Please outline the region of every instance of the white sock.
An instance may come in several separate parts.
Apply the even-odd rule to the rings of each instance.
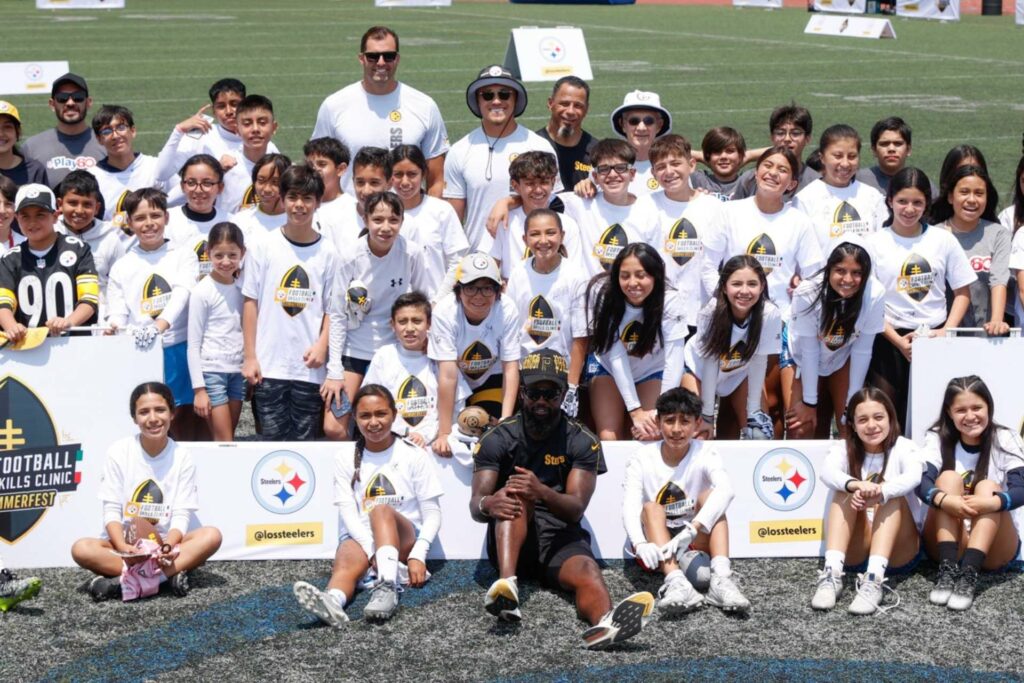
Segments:
[[[868,560],[867,569],[867,574],[874,574],[876,578],[880,579],[883,578],[887,569],[888,562],[888,558],[878,555],[871,555]]]
[[[397,548],[393,546],[382,546],[375,552],[378,579],[393,583],[397,583],[398,575],[398,561],[399,553]]]
[[[666,574],[664,579],[664,583],[668,583],[673,580],[678,576],[682,576],[684,575],[681,569],[678,568]]]
[[[725,556],[716,556],[711,558],[710,565],[711,572],[715,575],[724,578],[731,576],[731,562],[729,557]]]
[[[345,594],[341,589],[334,588],[327,591],[329,595],[336,599],[339,602],[341,607],[344,608],[347,603],[347,599]]]
[[[838,550],[826,550],[825,555],[825,567],[830,569],[833,575],[838,575],[842,573],[845,560],[846,553]]]

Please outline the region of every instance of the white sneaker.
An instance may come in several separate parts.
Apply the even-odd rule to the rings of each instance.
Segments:
[[[659,598],[657,604],[658,609],[663,611],[670,615],[684,614],[694,611],[703,605],[703,598],[684,575],[680,574],[671,579],[667,579],[660,588],[658,594]]]
[[[725,577],[712,573],[710,587],[705,598],[706,602],[727,612],[747,612],[750,608],[750,602],[740,591],[733,581],[731,576]]]
[[[829,610],[835,607],[837,599],[843,592],[843,574],[833,574],[830,568],[826,567],[818,573],[816,584],[816,590],[811,602],[812,608],[818,610]]]
[[[648,592],[638,592],[628,597],[619,603],[594,626],[587,629],[582,635],[587,649],[594,650],[603,650],[613,644],[621,642],[638,634],[642,629],[644,624],[654,609],[655,601],[654,596]]]
[[[883,590],[885,579],[872,574],[858,574],[856,582],[856,594],[848,609],[849,613],[857,615],[869,615],[879,610],[883,597]]]
[[[298,581],[293,586],[293,593],[302,608],[318,617],[321,621],[338,629],[350,620],[338,600],[330,593],[321,591],[314,586],[304,581]]]
[[[484,603],[486,611],[504,621],[515,622],[521,621],[521,613],[519,605],[517,580],[515,576],[507,578],[500,578],[493,583],[487,592]]]

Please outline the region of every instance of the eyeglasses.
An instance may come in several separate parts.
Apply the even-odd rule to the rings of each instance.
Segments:
[[[508,101],[511,97],[513,93],[509,90],[500,90],[496,91],[481,91],[477,94],[485,101],[488,102],[492,101],[496,97],[501,101]]]
[[[377,63],[381,58],[387,63],[391,63],[397,60],[399,54],[398,51],[384,51],[382,52],[364,52],[363,55],[366,60],[372,63]]]
[[[99,131],[99,137],[110,137],[113,133],[124,134],[131,128],[127,125],[122,123],[115,126],[103,128]]]
[[[76,91],[74,92],[65,92],[57,93],[54,97],[55,101],[60,104],[66,104],[69,100],[73,100],[76,103],[84,103],[89,96],[83,91]]]
[[[495,296],[498,288],[493,285],[466,286],[464,285],[461,290],[470,296],[482,295],[486,297]]]
[[[788,138],[794,140],[802,139],[806,136],[806,132],[800,128],[784,129],[779,128],[772,131],[772,136],[780,139],[784,139]]]
[[[627,123],[632,126],[638,126],[642,122],[645,126],[650,127],[654,125],[657,120],[654,116],[650,115],[644,116],[632,116],[627,119]]]
[[[556,400],[561,394],[561,389],[555,388],[527,387],[524,391],[525,397],[532,401],[542,400],[551,401]]]
[[[599,165],[595,168],[597,175],[606,176],[614,171],[617,175],[624,175],[633,167],[627,163],[617,163],[619,164],[605,165]]]
[[[182,180],[182,184],[189,189],[195,189],[200,186],[204,190],[211,190],[220,184],[218,181],[206,180],[199,181],[195,179]]]

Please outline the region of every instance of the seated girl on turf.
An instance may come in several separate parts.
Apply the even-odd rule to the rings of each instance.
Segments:
[[[439,499],[443,492],[434,468],[433,457],[428,451],[398,437],[392,430],[397,414],[396,404],[390,392],[380,385],[367,384],[356,393],[352,409],[358,431],[353,454],[339,454],[335,461],[335,502],[339,508],[342,530],[327,590],[323,591],[304,581],[295,582],[293,591],[300,605],[329,625],[339,627],[350,619],[343,608],[354,599],[358,585],[371,575],[375,578],[364,616],[372,620],[389,620],[398,609],[401,584],[419,588],[430,578],[425,563],[428,551],[441,525]]]

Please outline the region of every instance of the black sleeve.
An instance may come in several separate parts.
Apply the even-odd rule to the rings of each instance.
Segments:
[[[1006,479],[1006,490],[998,494],[1003,500],[1003,510],[1012,510],[1024,505],[1024,467],[1018,467],[1007,472]]]
[[[507,452],[506,443],[504,432],[499,425],[483,435],[477,443],[473,451],[474,471],[487,470],[500,471],[501,463]]]
[[[573,469],[581,469],[599,474],[605,473],[607,469],[603,454],[603,449],[600,440],[591,432],[580,425],[576,425],[577,428],[573,430],[568,445]]]
[[[916,491],[918,497],[926,504],[930,506],[935,495],[940,490],[934,485],[939,474],[935,465],[928,463],[922,475],[920,484]]]
[[[21,255],[19,247],[0,258],[0,308],[6,308],[14,311],[18,309],[17,295]]]

